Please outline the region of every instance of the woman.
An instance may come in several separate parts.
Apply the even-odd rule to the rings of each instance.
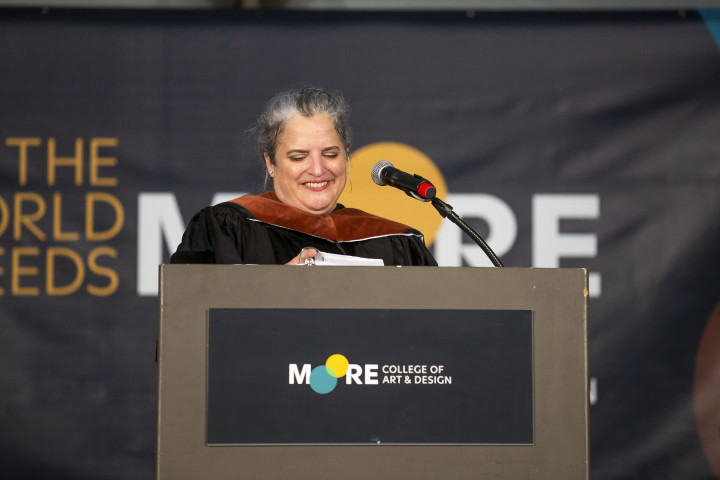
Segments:
[[[273,190],[257,196],[248,195],[211,207],[207,207],[193,217],[176,252],[171,259],[172,263],[284,264],[304,264],[308,258],[314,258],[319,250],[330,253],[382,259],[386,265],[437,265],[419,232],[407,226],[351,208],[345,208],[337,203],[346,182],[351,132],[347,123],[348,108],[341,96],[319,89],[306,88],[281,93],[268,103],[255,128],[258,149],[267,171],[266,178],[272,180]]]

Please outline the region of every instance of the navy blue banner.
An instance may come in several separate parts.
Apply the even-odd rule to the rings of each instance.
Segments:
[[[440,265],[484,266],[490,264],[480,250],[430,207],[384,187],[371,187],[367,165],[382,158],[407,171],[426,173],[448,204],[486,239],[507,267],[587,267],[590,271],[591,466],[593,479],[720,479],[720,349],[718,341],[720,279],[720,17],[717,10],[670,12],[297,12],[22,10],[0,8],[0,370],[0,470],[7,479],[150,479],[154,477],[156,426],[157,265],[168,260],[191,216],[202,207],[248,192],[263,192],[263,162],[253,152],[245,133],[268,98],[285,88],[305,83],[342,91],[350,104],[355,135],[350,166],[353,189],[342,202],[392,217],[421,229]],[[324,359],[297,360],[315,366]]]

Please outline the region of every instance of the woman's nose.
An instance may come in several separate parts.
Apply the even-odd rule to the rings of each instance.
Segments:
[[[324,164],[324,160],[323,156],[319,153],[312,153],[310,156],[310,161],[309,172],[314,175],[319,176],[323,173],[325,167]]]

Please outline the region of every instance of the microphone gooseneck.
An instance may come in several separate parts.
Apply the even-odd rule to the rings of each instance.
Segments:
[[[403,191],[408,195],[419,200],[426,202],[430,201],[440,215],[450,220],[469,236],[484,251],[495,267],[503,267],[503,264],[484,239],[456,214],[451,206],[436,197],[436,189],[429,181],[418,175],[411,175],[395,168],[389,161],[381,160],[374,165],[371,172],[372,179],[378,186],[392,186]]]

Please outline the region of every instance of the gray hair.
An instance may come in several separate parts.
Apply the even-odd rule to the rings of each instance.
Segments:
[[[318,114],[327,114],[333,122],[336,131],[343,145],[343,149],[346,161],[348,160],[348,150],[351,143],[351,133],[348,121],[349,107],[341,95],[319,88],[301,88],[282,92],[278,94],[267,103],[265,109],[260,115],[252,131],[255,137],[258,152],[263,160],[266,153],[269,157],[272,164],[276,165],[276,151],[279,137],[287,120],[300,115],[308,118]]]

